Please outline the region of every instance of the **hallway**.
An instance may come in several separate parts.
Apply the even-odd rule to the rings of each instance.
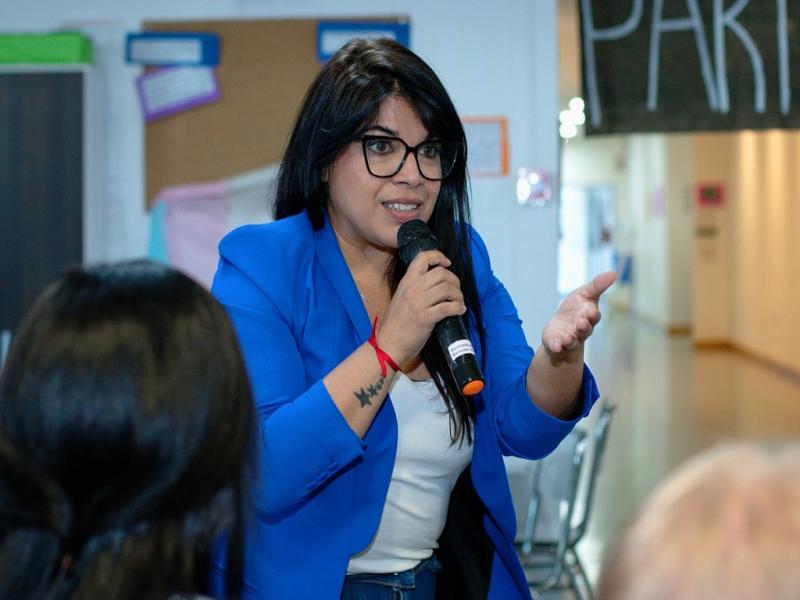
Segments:
[[[612,422],[606,457],[599,480],[594,510],[589,529],[579,548],[591,579],[596,580],[603,548],[611,542],[643,498],[661,478],[690,456],[720,441],[735,438],[772,439],[800,438],[800,377],[739,353],[721,349],[696,350],[689,336],[670,336],[658,328],[607,309],[603,320],[588,344],[587,361],[595,374],[602,395],[609,397],[618,405]]]

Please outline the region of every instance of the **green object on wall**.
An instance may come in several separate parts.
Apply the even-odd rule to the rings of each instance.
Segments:
[[[91,63],[93,56],[91,41],[81,33],[67,32],[46,34],[0,34],[0,63],[49,64],[80,63]]]

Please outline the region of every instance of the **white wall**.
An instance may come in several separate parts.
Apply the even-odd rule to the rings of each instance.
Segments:
[[[666,136],[666,150],[665,207],[668,225],[667,255],[668,283],[668,306],[667,319],[668,327],[673,330],[689,328],[692,322],[693,272],[693,225],[694,221],[693,208],[694,170],[693,136],[673,134]]]
[[[734,342],[739,346],[800,372],[800,350],[797,343],[800,326],[796,317],[797,294],[800,280],[800,245],[797,241],[800,212],[797,207],[799,134],[774,130],[766,132],[745,132],[737,137],[736,177],[738,195],[732,198],[734,210],[734,235],[737,240],[733,274],[734,308]]]
[[[734,167],[736,133],[709,133],[694,135],[695,181],[699,184],[723,183],[724,187],[724,199],[721,207],[697,207],[695,211],[696,220],[694,244],[693,340],[703,343],[722,343],[731,341],[733,334],[732,309],[733,281],[731,275],[734,262],[734,247],[732,219],[734,201],[737,194],[731,174]]]
[[[668,327],[668,227],[666,215],[666,197],[661,201],[657,196],[665,192],[665,148],[664,137],[659,135],[634,135],[629,138],[629,191],[628,196],[631,200],[631,217],[633,225],[633,245],[632,305],[637,314],[661,326]]]
[[[142,121],[134,93],[133,80],[139,71],[122,63],[123,33],[137,29],[143,20],[166,20],[409,15],[411,25],[411,45],[440,75],[462,115],[507,115],[510,127],[510,160],[512,176],[520,166],[546,169],[557,179],[557,139],[556,0],[511,0],[490,4],[477,0],[454,1],[409,0],[402,5],[384,0],[351,0],[345,4],[336,0],[219,0],[209,4],[188,0],[124,2],[120,0],[33,0],[0,3],[0,26],[4,32],[38,32],[67,27],[88,31],[95,41],[96,61],[93,77],[95,92],[92,123],[95,223],[89,234],[93,238],[94,259],[118,259],[145,254],[149,224],[143,209],[143,146]],[[491,179],[476,179],[472,182],[474,223],[484,236],[493,258],[495,271],[506,284],[515,299],[531,342],[536,345],[541,327],[556,306],[556,203],[542,209],[526,209],[516,205],[514,177]]]

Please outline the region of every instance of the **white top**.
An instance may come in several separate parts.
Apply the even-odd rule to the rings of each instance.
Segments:
[[[379,527],[370,545],[360,554],[351,556],[347,573],[394,573],[410,569],[432,555],[445,524],[450,495],[459,476],[472,459],[472,446],[466,443],[451,445],[449,416],[443,399],[432,380],[414,381],[400,372],[390,391],[398,423],[398,441],[396,458]]]

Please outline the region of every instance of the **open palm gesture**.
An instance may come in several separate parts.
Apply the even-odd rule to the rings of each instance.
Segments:
[[[569,294],[561,304],[557,312],[545,326],[542,335],[542,342],[545,349],[551,356],[560,357],[579,348],[584,341],[592,334],[594,326],[600,321],[601,316],[598,305],[600,296],[616,281],[616,272],[604,272],[597,276],[590,282],[578,288]]]

